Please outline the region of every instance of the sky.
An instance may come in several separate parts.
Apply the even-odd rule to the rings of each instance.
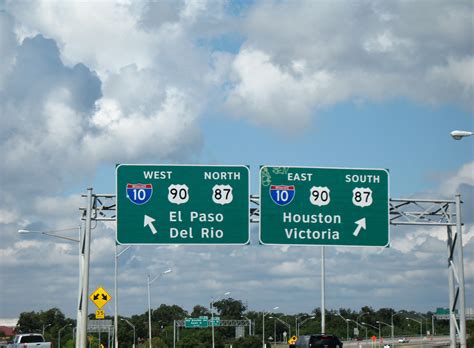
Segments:
[[[464,259],[467,307],[474,307],[474,137],[455,141],[448,134],[455,129],[474,131],[474,72],[473,3],[469,1],[227,1],[199,0],[175,1],[39,1],[33,2],[0,0],[0,190],[0,318],[17,318],[21,312],[59,307],[68,317],[75,317],[78,280],[78,244],[37,234],[18,234],[19,229],[46,231],[76,228],[81,224],[79,207],[85,206],[83,195],[90,186],[97,193],[115,193],[115,164],[229,164],[250,166],[251,193],[258,194],[260,165],[366,168],[387,168],[390,172],[390,198],[454,199],[456,193],[462,194]],[[278,306],[281,313],[308,313],[321,306],[320,247],[272,246],[258,244],[258,225],[251,224],[251,244],[242,246],[133,246],[119,257],[119,315],[129,316],[147,311],[147,274],[153,276],[170,268],[174,271],[160,278],[151,288],[152,307],[174,303],[190,311],[197,304],[209,306],[210,300],[230,291],[233,298],[244,301],[249,310],[262,311]],[[449,305],[445,227],[391,226],[391,248],[326,247],[326,309],[350,308],[357,311],[363,306],[426,311]],[[90,292],[101,286],[113,295],[115,223],[97,223],[92,233]],[[106,314],[113,315],[112,303],[104,307]],[[64,235],[76,238],[76,231],[64,231]]]

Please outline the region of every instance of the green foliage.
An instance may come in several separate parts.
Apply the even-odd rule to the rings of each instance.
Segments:
[[[262,339],[256,336],[248,336],[246,337],[240,338],[234,341],[233,345],[232,343],[233,348],[260,348],[262,345]]]
[[[153,348],[168,348],[168,346],[161,338],[157,337],[152,337],[151,343]],[[137,346],[139,348],[148,348],[149,346],[149,342],[147,339],[146,341],[142,343]]]
[[[364,306],[358,311],[342,308],[338,310],[326,311],[326,333],[334,334],[345,340],[347,336],[354,338],[355,321],[367,323],[367,333],[364,328],[359,329],[359,336],[366,336],[379,335],[377,321],[390,324],[393,315],[393,321],[395,328],[395,336],[419,336],[421,325],[405,318],[409,317],[423,321],[423,334],[428,331],[433,332],[431,325],[431,312],[425,313],[419,313],[412,311],[397,311],[391,308],[382,308],[375,310],[368,306]],[[219,316],[224,320],[229,319],[251,319],[253,324],[252,331],[255,336],[235,339],[235,327],[215,327],[215,344],[217,348],[226,347],[232,344],[235,348],[245,347],[261,347],[262,327],[262,313],[254,311],[245,312],[246,308],[241,301],[230,298],[216,302],[215,307]],[[74,320],[66,318],[57,307],[46,311],[21,313],[16,328],[22,332],[41,332],[45,325],[45,339],[52,342],[57,347],[58,330],[68,324],[72,325],[63,329],[61,333],[61,348],[74,348],[74,339],[72,335],[72,328],[75,324]],[[181,320],[190,316],[196,317],[210,314],[207,308],[197,304],[190,315],[182,308],[176,305],[171,306],[162,304],[156,309],[152,311],[152,340],[153,348],[165,348],[173,346],[173,320]],[[299,324],[308,318],[300,328],[300,334],[321,333],[321,312],[319,308],[315,308],[313,313],[299,313],[295,315],[286,315],[282,313],[268,313],[265,318],[265,338],[276,336],[278,341],[282,340],[283,332],[287,331],[287,338],[295,334],[295,320],[298,316]],[[179,333],[180,339],[177,343],[177,348],[196,347],[210,347],[212,342],[211,329],[190,329],[180,328]],[[148,312],[126,318],[135,326],[138,347],[148,348]],[[126,322],[119,320],[118,330],[119,344],[120,348],[130,348],[133,343],[133,330]],[[444,320],[435,321],[435,331],[437,335],[449,335],[449,320]],[[467,321],[467,331],[471,348],[474,335],[474,321]],[[391,337],[391,328],[387,325],[381,325],[380,329],[382,337]],[[98,348],[98,333],[89,333],[93,337],[91,347]],[[107,347],[107,335],[102,335],[101,342]],[[285,325],[281,321],[291,324],[291,330]],[[271,319],[271,316],[277,317],[281,320]],[[341,316],[351,321],[346,322]],[[249,327],[245,327],[246,335]],[[315,319],[309,319],[313,314]]]
[[[75,326],[75,321],[71,319],[66,319],[63,313],[57,308],[53,308],[46,311],[34,312],[36,311],[21,313],[16,326],[16,331],[20,333],[42,333],[44,326],[45,340],[53,343],[54,346],[57,346],[58,331],[67,324],[70,324],[70,328],[66,328],[62,330],[61,340],[65,343],[68,339],[72,339],[72,331],[71,327]]]
[[[202,316],[210,316],[211,313],[209,311],[206,307],[199,305],[197,305],[193,307],[193,310],[190,316],[194,318],[196,318]]]
[[[75,341],[72,339],[68,340],[65,344],[61,344],[61,348],[74,348],[75,346]]]
[[[227,298],[216,302],[215,301],[214,306],[218,311],[220,315],[223,319],[230,319],[241,318],[242,314],[246,310],[246,306],[239,300],[235,300],[231,298]]]

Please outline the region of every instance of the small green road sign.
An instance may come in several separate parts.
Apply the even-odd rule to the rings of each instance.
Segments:
[[[209,320],[208,326],[212,326],[216,327],[221,325],[220,317],[214,317],[212,321],[212,318],[210,319]],[[213,323],[215,324],[212,324]]]
[[[260,241],[264,244],[367,246],[387,246],[389,242],[389,172],[384,169],[363,169],[263,166],[260,171]]]
[[[121,244],[246,244],[249,240],[249,168],[244,166],[174,165],[135,165],[123,164],[116,167],[117,227],[117,242]]]
[[[208,327],[208,317],[200,317],[198,318],[186,318],[185,321],[185,328],[204,328]]]

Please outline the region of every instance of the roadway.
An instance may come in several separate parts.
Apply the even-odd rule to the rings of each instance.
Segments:
[[[360,348],[383,348],[387,344],[397,348],[409,348],[424,347],[422,348],[436,347],[449,346],[449,336],[441,336],[425,337],[421,340],[419,335],[415,337],[405,337],[410,341],[407,343],[398,343],[399,336],[392,340],[391,338],[384,338],[382,343],[379,341],[373,342],[369,339],[370,340],[354,341],[343,341],[343,347]],[[272,348],[288,348],[288,344],[281,343],[277,343],[276,346],[272,344]]]

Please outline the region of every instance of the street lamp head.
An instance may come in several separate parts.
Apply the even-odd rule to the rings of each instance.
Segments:
[[[272,309],[275,310],[279,309],[279,307],[277,306]]]
[[[453,131],[449,134],[456,140],[460,140],[464,137],[470,136],[473,135],[473,132],[468,131],[456,130],[454,131]]]
[[[173,272],[171,271],[173,270],[169,269],[165,271],[161,274],[167,274]]]
[[[18,233],[31,233],[31,231],[29,230],[20,229],[19,231],[18,229]]]
[[[225,292],[224,295],[226,296],[230,294],[232,292],[229,291],[227,292]]]

